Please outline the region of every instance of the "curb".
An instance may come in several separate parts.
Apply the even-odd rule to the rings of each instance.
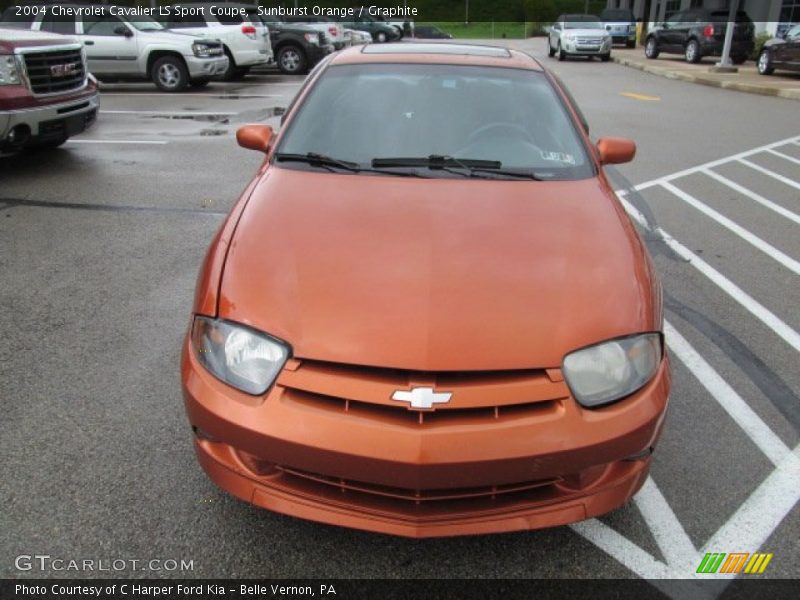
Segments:
[[[726,81],[710,77],[672,70],[668,68],[648,65],[625,58],[612,55],[612,61],[618,64],[667,78],[720,88],[749,93],[795,100],[800,100],[800,89],[784,89],[773,86],[734,81]]]

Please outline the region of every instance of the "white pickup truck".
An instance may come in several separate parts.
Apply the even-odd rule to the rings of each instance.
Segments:
[[[159,89],[168,92],[178,92],[190,86],[204,86],[212,77],[224,74],[229,66],[220,40],[200,36],[168,31],[159,23],[147,16],[125,17],[114,13],[112,5],[92,5],[46,4],[37,6],[27,21],[7,19],[6,14],[16,7],[11,7],[3,13],[4,25],[75,36],[83,43],[91,72],[100,80],[152,80]]]

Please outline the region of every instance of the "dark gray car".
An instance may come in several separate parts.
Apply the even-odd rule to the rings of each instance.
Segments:
[[[767,41],[764,46],[759,56],[757,65],[759,73],[763,75],[769,75],[773,73],[776,68],[800,72],[800,24],[794,26],[785,33],[783,38],[775,38]]]
[[[650,59],[656,59],[661,52],[683,54],[687,62],[697,63],[705,56],[720,56],[723,49],[725,36],[728,25],[728,10],[711,11],[701,8],[692,8],[677,13],[650,31],[645,42],[645,55]],[[743,64],[754,49],[754,25],[745,11],[737,11],[730,54],[732,61],[736,64]]]

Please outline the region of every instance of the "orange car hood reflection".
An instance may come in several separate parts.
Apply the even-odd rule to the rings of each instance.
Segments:
[[[610,338],[660,328],[657,301],[648,292],[658,287],[640,248],[641,240],[601,179],[565,182],[485,181],[470,179],[421,179],[325,173],[270,167],[250,199],[230,245],[219,295],[219,316],[252,326],[289,342],[296,357],[336,362],[426,371],[510,369],[559,366],[568,351]]]

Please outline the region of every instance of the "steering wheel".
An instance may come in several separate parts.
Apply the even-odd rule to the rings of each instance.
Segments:
[[[483,137],[495,137],[501,134],[511,134],[515,137],[522,138],[533,145],[534,141],[526,129],[519,125],[509,122],[498,122],[500,121],[486,124],[471,133],[469,137],[469,142],[474,143],[479,139]]]

